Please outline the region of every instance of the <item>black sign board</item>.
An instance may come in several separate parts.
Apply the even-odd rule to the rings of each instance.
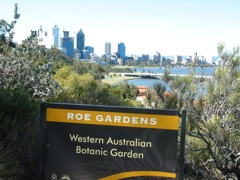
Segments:
[[[176,178],[177,154],[177,145],[180,115],[178,111],[172,110],[148,109],[106,106],[77,105],[67,104],[57,104],[51,103],[43,105],[42,116],[45,121],[45,145],[46,147],[44,159],[44,175],[45,179],[58,180],[58,179],[85,180],[107,180],[127,178],[139,176],[150,176]]]

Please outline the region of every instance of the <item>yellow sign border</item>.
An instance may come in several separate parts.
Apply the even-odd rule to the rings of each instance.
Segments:
[[[134,113],[112,112],[101,111],[83,110],[62,109],[54,108],[47,108],[47,119],[46,117],[47,122],[57,122],[66,123],[87,124],[94,125],[117,126],[125,127],[146,128],[161,129],[174,130],[179,130],[179,116],[169,115],[146,114],[138,113]],[[69,119],[69,112],[71,116]],[[142,120],[140,119],[145,119],[146,121]],[[125,117],[125,121],[123,120]]]
[[[163,177],[176,178],[176,174],[174,173],[163,172],[155,171],[133,171],[131,172],[125,172],[117,174],[112,175],[102,178],[98,179],[101,180],[113,180],[113,179],[117,180],[125,178],[141,176],[148,176]]]

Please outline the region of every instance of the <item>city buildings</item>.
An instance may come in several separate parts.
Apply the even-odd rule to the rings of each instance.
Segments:
[[[61,46],[69,57],[74,58],[74,39],[73,37],[69,37],[69,31],[63,31],[63,37],[61,39]]]
[[[105,53],[107,54],[111,54],[111,43],[110,42],[106,42],[105,45]]]
[[[82,54],[81,59],[88,60],[92,59],[91,58],[91,54],[94,54],[94,47],[88,46],[87,45],[84,49],[83,51],[82,49],[82,53],[80,54]]]
[[[146,62],[149,61],[149,54],[142,54],[142,56],[140,57],[138,57],[138,61]]]
[[[89,51],[84,49],[83,51],[82,49],[82,58],[80,59],[85,60],[91,59],[90,58],[90,56]]]
[[[192,64],[198,65],[211,64],[221,65],[221,61],[219,61],[218,56],[214,57],[210,56],[199,56],[195,51],[192,56],[186,55],[162,56],[158,51],[152,55],[147,54],[135,55],[126,55],[126,48],[123,42],[117,44],[117,52],[112,52],[112,44],[109,42],[105,42],[104,50],[103,54],[97,55],[94,51],[94,47],[90,46],[85,46],[85,35],[81,28],[76,35],[76,46],[74,50],[74,37],[69,37],[69,31],[63,31],[63,37],[59,39],[59,28],[56,24],[52,29],[52,44],[62,51],[66,53],[69,57],[74,58],[80,60],[90,61],[91,60],[95,61],[96,60],[101,63],[103,62],[107,64],[113,64],[125,65],[131,62],[136,61],[147,63],[148,62],[159,63],[159,67],[162,67],[162,65],[171,64],[187,65]],[[58,44],[60,39],[60,45]]]
[[[159,52],[155,52],[157,53],[153,55],[153,61],[160,62],[161,60],[161,54]]]
[[[174,63],[177,64],[178,64],[182,63],[182,56],[178,55],[175,55],[174,58]]]
[[[53,29],[52,30],[52,37],[53,45],[57,47],[58,49],[59,45],[59,27],[58,29],[57,25],[54,25]]]
[[[87,46],[83,49],[88,50],[89,54],[93,54],[94,52],[94,47],[90,46]]]

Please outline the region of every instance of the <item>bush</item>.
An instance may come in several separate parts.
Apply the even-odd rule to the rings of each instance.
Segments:
[[[39,121],[37,117],[38,113],[38,108],[36,102],[33,102],[27,94],[18,90],[6,89],[0,88],[0,178],[7,179],[35,179],[37,171],[37,146],[38,128],[38,121]]]

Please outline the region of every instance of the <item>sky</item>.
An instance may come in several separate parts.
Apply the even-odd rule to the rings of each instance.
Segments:
[[[153,54],[159,51],[162,56],[179,55],[189,56],[197,52],[198,55],[207,57],[217,55],[217,46],[218,42],[224,42],[227,49],[231,50],[233,46],[240,45],[240,0],[40,0],[0,0],[0,18],[12,22],[14,13],[14,3],[18,4],[18,10],[21,16],[15,27],[15,32],[14,41],[19,43],[29,35],[31,30],[37,30],[41,25],[44,31],[48,31],[48,35],[43,42],[49,48],[52,44],[52,29],[55,24],[60,28],[60,36],[63,36],[63,30],[69,31],[71,36],[75,38],[78,31],[82,29],[85,35],[85,46],[93,46],[96,54],[101,55],[104,51],[104,46],[105,42],[110,42],[112,47],[112,52],[116,52],[118,43],[123,42],[126,48],[126,54],[129,55]]]

